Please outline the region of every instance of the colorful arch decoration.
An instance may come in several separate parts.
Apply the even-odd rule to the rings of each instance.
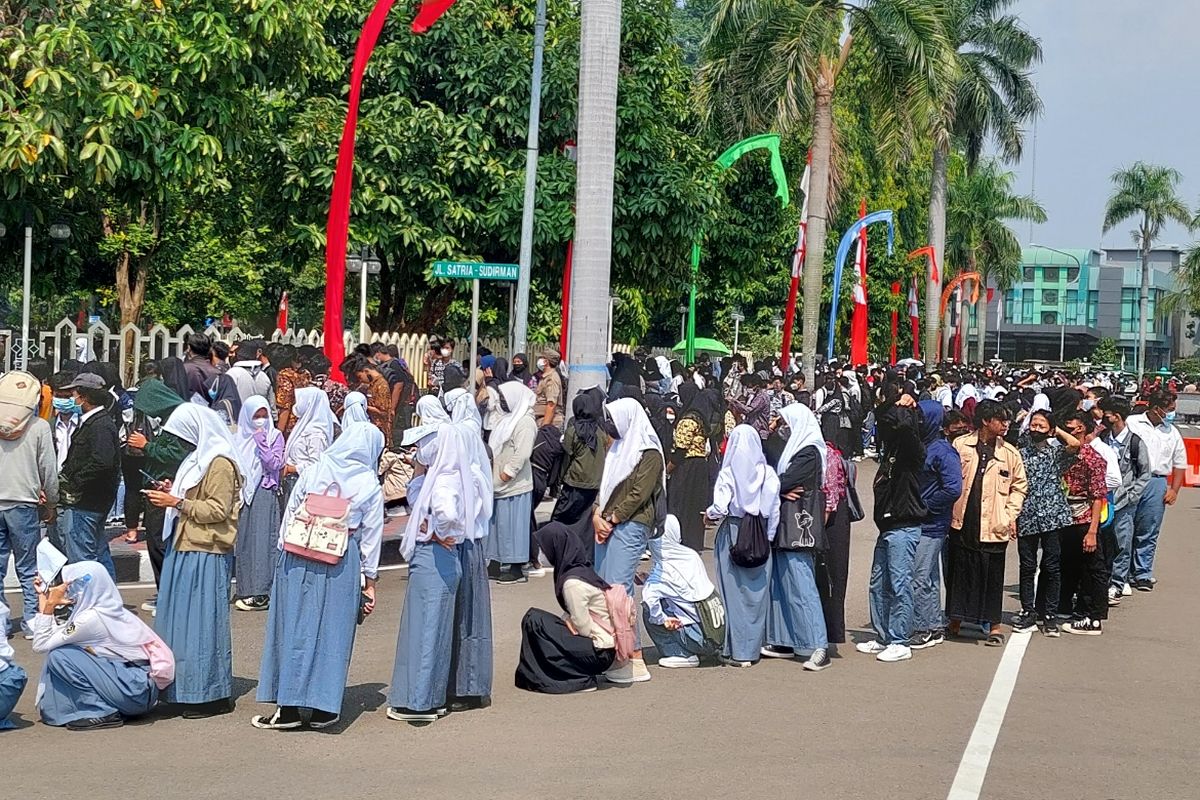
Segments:
[[[832,361],[834,352],[836,321],[844,262],[851,247],[857,239],[861,230],[869,225],[885,221],[888,227],[887,252],[890,256],[893,251],[895,233],[894,229],[893,212],[889,210],[881,210],[867,215],[858,220],[845,232],[837,250],[832,288],[833,288],[829,325],[829,331],[827,349],[827,359]]]
[[[908,253],[907,259],[912,260],[922,256],[926,257],[930,268],[929,275],[929,280],[935,282],[939,281],[938,267],[936,256],[936,249],[932,246],[926,246],[914,250]]]
[[[974,284],[969,302],[973,305],[977,303],[979,298],[981,285],[981,275],[977,272],[965,272],[958,275],[947,284],[943,291],[940,304],[939,317],[944,316],[948,304],[949,298],[960,285],[972,281]]]

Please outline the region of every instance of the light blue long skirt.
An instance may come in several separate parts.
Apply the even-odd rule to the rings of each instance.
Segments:
[[[41,677],[41,696],[37,706],[46,725],[61,726],[76,720],[104,717],[116,713],[126,717],[137,717],[149,712],[158,700],[158,689],[150,678],[148,665],[137,665],[93,655],[76,646],[65,646],[54,649],[47,654]]]
[[[493,683],[493,656],[490,590],[486,568],[485,541],[464,541],[457,546],[461,575],[456,598],[453,657],[455,682],[454,695],[459,698],[472,697],[490,697]]]
[[[230,559],[226,555],[192,551],[180,552],[173,549],[174,538],[166,543],[167,550],[162,570],[155,628],[174,654],[176,662],[176,681],[163,693],[165,702],[193,704],[231,698],[233,691],[229,600],[230,578]]]
[[[0,731],[15,729],[16,725],[8,718],[19,699],[27,683],[27,675],[22,668],[14,664],[9,664],[7,668],[0,672]]]
[[[533,492],[528,492],[518,496],[495,499],[493,513],[490,525],[490,533],[486,540],[486,552],[489,560],[505,564],[525,564],[530,560],[529,545]]]
[[[351,537],[344,557],[335,565],[327,565],[278,550],[276,574],[272,588],[257,695],[257,701],[314,709],[336,714],[341,711],[356,630],[360,593],[360,555],[357,538]]]
[[[796,651],[807,653],[817,648],[828,647],[826,627],[821,603],[815,580],[815,562],[812,552],[775,550],[772,556],[770,596],[770,609],[767,628],[767,641],[774,646],[793,647]]]
[[[740,517],[727,516],[718,530],[714,544],[717,584],[727,615],[726,637],[722,652],[725,657],[744,662],[758,661],[765,640],[768,611],[770,606],[769,592],[771,560],[757,568],[744,568],[733,563],[730,557],[730,549],[736,541],[741,521]]]
[[[398,638],[395,661],[388,701],[390,706],[417,711],[427,711],[445,706],[447,687],[450,679],[453,642],[455,637],[454,618],[455,602],[462,571],[457,548],[450,550],[434,542],[418,543],[409,567],[409,577]]]
[[[270,593],[278,555],[278,543],[281,515],[278,495],[274,489],[264,489],[260,486],[256,491],[250,505],[242,510],[239,516],[237,537],[235,541],[235,571],[237,596],[245,598],[266,595]]]

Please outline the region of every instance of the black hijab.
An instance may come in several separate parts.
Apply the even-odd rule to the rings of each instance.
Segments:
[[[519,381],[524,384],[528,383],[530,377],[528,356],[524,353],[519,353],[514,356],[514,361],[520,358],[521,366],[519,369],[514,366],[510,373],[510,379]]]
[[[555,595],[561,607],[566,611],[566,606],[563,595],[563,588],[566,581],[571,578],[580,580],[603,591],[611,586],[600,578],[590,565],[585,549],[577,536],[565,524],[558,522],[550,522],[538,530],[536,534],[539,546],[550,565],[554,568],[555,582]]]
[[[179,396],[187,400],[191,398],[190,382],[181,360],[175,357],[165,357],[158,364],[159,373],[164,384]]]
[[[498,388],[501,383],[507,382],[512,379],[509,373],[509,365],[507,360],[502,357],[496,357],[491,368],[492,373],[492,377],[486,380],[488,385]]]
[[[574,399],[572,405],[573,416],[570,424],[574,427],[577,436],[595,453],[598,445],[597,428],[603,417],[604,393],[597,387],[592,387],[577,395]]]

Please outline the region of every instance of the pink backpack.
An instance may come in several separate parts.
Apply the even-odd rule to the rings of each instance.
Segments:
[[[155,634],[152,640],[142,645],[150,663],[149,675],[159,690],[163,690],[173,683],[175,675],[175,660],[172,652],[162,639]]]
[[[623,663],[628,661],[636,651],[636,641],[633,627],[636,623],[635,608],[632,600],[627,593],[623,585],[615,585],[604,591],[606,603],[613,626],[611,630],[603,620],[595,620],[614,637],[616,656],[616,663]]]

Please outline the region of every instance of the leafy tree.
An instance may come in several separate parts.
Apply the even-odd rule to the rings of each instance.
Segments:
[[[985,160],[973,171],[968,170],[964,159],[956,159],[951,166],[951,180],[948,195],[948,251],[954,263],[962,265],[961,272],[979,272],[984,288],[991,280],[1001,292],[1007,291],[1019,278],[1021,247],[1019,239],[1007,224],[1005,220],[1030,220],[1043,224],[1047,218],[1044,208],[1032,197],[1014,194],[1012,173],[1003,171],[996,160]],[[979,302],[976,307],[979,336],[976,361],[984,361],[987,320],[986,293],[981,287]]]
[[[831,192],[835,137],[833,102],[842,70],[856,45],[869,54],[873,67],[862,90],[874,109],[880,150],[898,153],[907,135],[926,127],[952,73],[951,51],[942,27],[941,3],[912,0],[868,0],[855,4],[822,0],[718,0],[712,30],[705,44],[705,62],[701,70],[700,100],[709,121],[721,132],[744,135],[772,128],[788,134],[803,125],[812,128],[812,165],[804,274],[803,349],[805,370],[811,381],[817,347],[827,219],[836,192]]]
[[[1024,137],[1023,124],[1040,113],[1041,105],[1029,69],[1042,58],[1040,42],[1025,29],[1016,16],[1006,13],[1015,0],[946,0],[943,17],[946,34],[954,51],[955,77],[938,105],[934,119],[934,146],[929,207],[929,243],[935,248],[940,276],[945,274],[946,203],[947,181],[952,139],[962,145],[968,170],[975,169],[987,140],[995,141],[1006,160],[1020,159]],[[925,348],[928,353],[937,353],[941,285],[926,279],[925,302],[926,309]]]
[[[1100,365],[1104,364],[1115,365],[1119,365],[1120,361],[1120,355],[1119,346],[1116,340],[1110,337],[1106,337],[1099,340],[1089,357],[1090,362],[1094,365]]]
[[[1144,369],[1148,316],[1150,253],[1164,226],[1171,220],[1191,228],[1192,215],[1185,202],[1178,196],[1177,189],[1181,176],[1176,169],[1140,162],[1118,170],[1111,176],[1114,188],[1107,202],[1103,227],[1105,233],[1127,220],[1134,219],[1137,226],[1132,232],[1133,243],[1141,250],[1140,318],[1136,369],[1140,373]]]

